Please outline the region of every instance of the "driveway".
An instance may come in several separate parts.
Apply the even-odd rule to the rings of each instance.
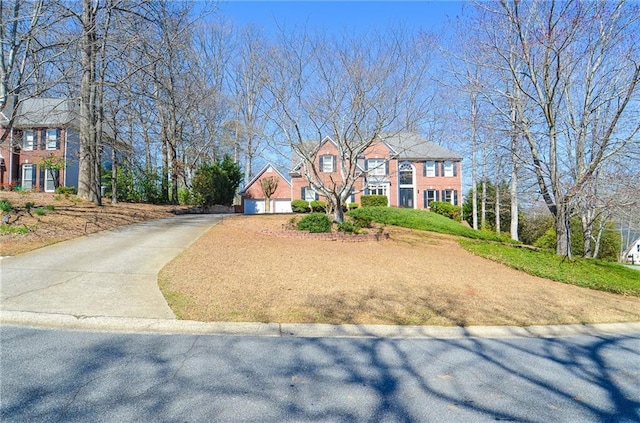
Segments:
[[[222,220],[223,215],[184,215],[167,219],[162,219],[121,227],[53,245],[14,257],[5,257],[0,262],[0,310],[74,315],[80,317],[132,317],[156,319],[175,319],[175,315],[168,306],[157,285],[157,274],[163,267],[215,224]]]

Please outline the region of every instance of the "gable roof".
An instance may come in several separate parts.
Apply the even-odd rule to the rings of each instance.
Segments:
[[[421,137],[416,134],[410,133],[403,132],[394,134],[381,134],[380,138],[391,150],[397,154],[397,158],[407,160],[413,159],[447,160],[462,160],[462,157],[456,153],[451,151]]]
[[[277,168],[270,163],[267,163],[246,185],[238,194],[243,195],[254,183],[258,181],[263,174],[268,171],[269,168],[276,172],[278,176],[282,179],[291,187],[291,181],[285,177],[283,175]]]
[[[337,148],[337,143],[329,136],[325,136],[319,143],[314,140],[303,141],[300,146],[303,151],[311,156],[315,156],[322,147],[328,142],[333,143]],[[304,162],[304,159],[301,154],[294,150],[292,150],[292,162],[297,164],[291,168],[290,174],[297,174],[299,170],[302,166]]]
[[[77,104],[73,101],[68,99],[48,98],[30,98],[21,102],[18,106],[13,126],[17,128],[42,127],[61,127],[78,126],[78,109]],[[3,124],[8,124],[8,118],[6,123],[3,118]],[[4,116],[5,119],[10,116]]]

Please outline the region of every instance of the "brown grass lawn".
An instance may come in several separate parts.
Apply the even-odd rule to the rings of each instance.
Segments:
[[[347,242],[287,237],[283,227],[291,216],[232,216],[213,228],[160,273],[160,286],[174,312],[182,319],[205,321],[238,321],[375,324],[448,325],[522,325],[592,323],[640,321],[640,298],[620,296],[536,278],[468,253],[459,246],[453,237],[389,227],[391,238],[385,241]]]

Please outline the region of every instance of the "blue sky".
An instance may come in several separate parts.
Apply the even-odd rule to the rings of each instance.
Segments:
[[[240,25],[252,23],[268,31],[278,24],[287,27],[306,25],[310,29],[320,29],[339,32],[344,30],[357,32],[370,30],[377,27],[402,24],[410,29],[437,32],[445,26],[448,18],[454,18],[461,11],[463,3],[459,1],[228,1],[220,4],[221,13],[233,22]]]

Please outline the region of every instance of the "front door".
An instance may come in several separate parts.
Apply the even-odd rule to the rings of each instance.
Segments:
[[[413,202],[413,188],[400,188],[399,193],[399,206],[401,207],[408,208],[412,208],[414,207]]]

